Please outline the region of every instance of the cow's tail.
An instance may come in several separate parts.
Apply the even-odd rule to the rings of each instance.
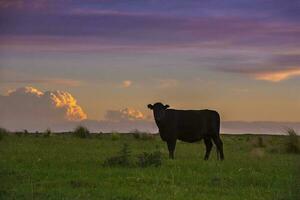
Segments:
[[[217,147],[217,155],[218,159],[219,159],[223,160],[224,158],[223,148],[223,144],[220,137],[220,127],[221,125],[220,120],[220,116],[217,112],[216,116],[217,114],[216,118],[217,126],[217,136],[216,140],[217,144],[216,143]]]
[[[217,141],[219,140],[220,136],[220,116],[217,111],[216,113],[215,111],[215,120],[214,120],[216,124],[215,125],[216,130],[215,131],[215,135],[216,133],[214,140],[217,146],[217,150],[216,151],[217,155],[217,159],[219,159],[220,158],[219,145],[217,145]]]
[[[216,129],[218,137],[220,136],[220,116],[218,112],[216,112],[216,119],[217,117],[216,121],[217,125],[217,131]]]

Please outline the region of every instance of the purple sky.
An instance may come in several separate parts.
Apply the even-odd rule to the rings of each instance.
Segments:
[[[300,20],[300,1],[265,0],[261,1],[252,0],[210,1],[193,0],[179,1],[153,0],[149,1],[135,0],[125,1],[95,0],[3,0],[0,3],[0,95],[7,98],[8,91],[29,86],[44,91],[66,91],[72,95],[90,120],[105,120],[105,115],[111,111],[121,111],[127,108],[141,112],[147,121],[150,114],[145,105],[161,100],[175,108],[190,109],[210,108],[218,110],[225,121],[299,121],[300,105]]]

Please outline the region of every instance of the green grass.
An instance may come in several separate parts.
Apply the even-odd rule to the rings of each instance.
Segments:
[[[53,135],[49,137],[23,136],[10,135],[3,138],[0,142],[0,199],[85,199],[142,200],[147,199],[151,200],[160,199],[165,200],[172,199],[196,199],[206,200],[210,199],[235,200],[286,200],[299,199],[299,167],[300,155],[284,153],[287,136],[263,136],[264,147],[256,147],[257,136],[246,135],[242,136],[223,135],[225,159],[223,162],[216,160],[215,146],[208,161],[203,160],[205,151],[202,142],[193,144],[178,142],[175,154],[175,160],[169,160],[166,145],[157,136],[150,140],[142,140],[136,139],[131,135],[121,135],[118,140],[113,140],[111,135],[101,134],[101,136],[92,136],[86,139],[77,138],[70,135]],[[107,158],[115,155],[119,152],[124,143],[128,144],[133,158],[144,152],[162,151],[163,156],[162,165],[158,167],[106,167],[102,164]]]

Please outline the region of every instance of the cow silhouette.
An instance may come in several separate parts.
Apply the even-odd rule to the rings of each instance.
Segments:
[[[213,145],[212,141],[216,144],[217,150],[218,159],[224,160],[223,148],[223,144],[220,138],[220,117],[217,111],[211,110],[182,110],[168,109],[170,105],[164,105],[159,102],[157,103],[148,105],[149,109],[153,110],[154,118],[159,130],[160,138],[167,143],[170,158],[174,160],[174,153],[177,139],[182,141],[191,143],[199,141],[203,139],[206,147],[206,151],[205,155],[204,160],[208,160]]]

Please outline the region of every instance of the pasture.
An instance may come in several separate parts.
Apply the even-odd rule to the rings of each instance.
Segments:
[[[129,134],[113,135],[109,134],[93,135],[88,138],[80,138],[65,134],[52,134],[48,137],[36,135],[5,135],[0,141],[0,199],[89,199],[122,200],[154,200],[195,199],[208,200],[212,199],[233,200],[293,200],[300,199],[299,193],[300,189],[299,180],[300,155],[286,153],[285,148],[287,136],[228,135],[221,135],[224,145],[225,161],[218,161],[216,157],[216,150],[214,145],[209,161],[203,161],[205,150],[203,142],[193,144],[178,142],[176,147],[175,160],[169,160],[166,144],[162,142],[158,135],[153,137],[136,138]],[[158,167],[153,166],[144,168],[136,166],[124,167],[126,166],[112,167],[103,166],[103,162],[108,158],[118,153],[122,147],[124,143],[128,144],[132,161],[135,162],[137,155],[143,152],[152,152],[156,150],[162,152],[162,165]]]

